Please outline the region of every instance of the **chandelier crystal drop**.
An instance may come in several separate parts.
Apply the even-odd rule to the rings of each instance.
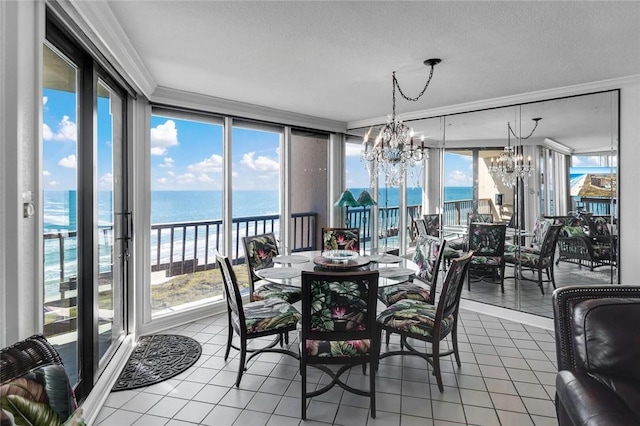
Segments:
[[[513,188],[517,183],[520,179],[526,187],[528,184],[528,180],[531,176],[534,170],[531,163],[531,159],[529,156],[525,164],[523,155],[519,153],[516,147],[511,146],[510,140],[512,135],[519,140],[525,140],[531,137],[536,129],[541,118],[534,118],[535,126],[527,137],[518,137],[508,122],[508,143],[504,150],[497,159],[491,158],[491,163],[489,167],[489,172],[495,177],[500,178],[506,187]]]
[[[442,61],[438,59],[427,59],[424,64],[431,67],[429,77],[422,91],[414,98],[408,97],[403,93],[396,78],[395,72],[392,73],[392,113],[388,118],[387,122],[373,142],[369,140],[371,128],[364,137],[363,142],[364,147],[361,153],[361,159],[367,167],[371,181],[371,187],[374,187],[378,180],[379,172],[383,171],[385,178],[386,187],[397,187],[404,183],[408,167],[412,168],[417,164],[428,158],[429,154],[428,148],[424,147],[424,136],[421,137],[420,144],[414,144],[414,132],[400,120],[396,117],[396,88],[403,98],[410,101],[416,101],[422,97],[432,78],[435,66]]]

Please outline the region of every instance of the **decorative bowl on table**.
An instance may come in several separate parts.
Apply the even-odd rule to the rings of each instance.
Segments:
[[[322,252],[322,257],[334,263],[343,263],[345,264],[352,260],[356,259],[360,256],[357,252],[349,250],[330,250]]]

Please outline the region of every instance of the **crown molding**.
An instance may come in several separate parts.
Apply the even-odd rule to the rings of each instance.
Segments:
[[[157,85],[155,80],[131,43],[109,6],[107,1],[103,0],[86,1],[80,0],[52,0],[64,10],[89,39],[125,79],[138,91],[148,97],[152,94]]]
[[[574,151],[573,149],[562,144],[550,138],[545,138],[543,142],[543,145],[548,148],[554,151],[561,153],[565,155],[571,155]]]
[[[264,121],[291,126],[337,133],[346,133],[346,122],[332,120],[295,113],[232,100],[158,86],[151,96],[150,101],[157,104],[209,112],[224,115],[229,115],[244,118]]]
[[[619,89],[640,84],[640,74],[630,76],[594,82],[544,90],[503,97],[495,98],[436,108],[411,112],[398,115],[398,119],[405,121],[450,115],[460,113],[514,105],[548,100],[558,98],[580,95],[609,90]],[[387,122],[387,116],[347,122],[347,129],[354,129],[374,126],[383,124]]]

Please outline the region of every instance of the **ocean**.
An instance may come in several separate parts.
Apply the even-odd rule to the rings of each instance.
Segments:
[[[76,275],[76,238],[72,235],[76,229],[75,209],[68,208],[76,204],[76,191],[49,191],[44,192],[44,221],[43,226],[45,234],[53,234],[54,238],[45,238],[44,246],[45,256],[45,296],[54,296],[58,291],[58,285],[62,272],[66,280]],[[158,224],[221,219],[222,215],[222,191],[151,191],[151,224]],[[277,214],[279,209],[279,191],[235,191],[233,198],[234,217],[248,217],[264,215]],[[102,191],[98,196],[98,222],[100,227],[111,228],[111,210],[112,202],[111,193]],[[107,272],[110,267],[110,233],[98,232],[99,247],[106,247],[99,253],[101,268]],[[472,187],[445,187],[445,201],[472,199]],[[398,207],[398,189],[391,188],[386,191],[382,189],[379,195],[380,202],[384,203],[385,192],[388,197],[387,207]],[[408,205],[419,205],[421,201],[421,188],[408,189],[407,198]],[[58,233],[64,235],[64,272],[60,267],[60,240]],[[356,198],[364,188],[350,188]]]

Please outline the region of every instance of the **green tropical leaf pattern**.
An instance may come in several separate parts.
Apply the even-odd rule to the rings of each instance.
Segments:
[[[311,330],[316,331],[355,330],[366,329],[368,287],[366,283],[362,283],[345,280],[343,281],[313,281],[311,287]]]
[[[248,334],[256,333],[275,329],[288,327],[296,324],[301,318],[301,314],[289,303],[283,300],[274,298],[270,298],[264,300],[252,302],[244,305],[245,321],[245,326]],[[233,315],[232,320],[238,325],[239,320],[237,316]]]
[[[273,234],[266,234],[253,237],[249,237],[245,240],[246,250],[245,255],[253,274],[253,271],[273,266],[273,258],[278,255],[278,247]]]
[[[294,303],[301,300],[301,288],[284,284],[269,283],[258,287],[254,293],[254,300],[262,300],[272,298],[281,299],[289,303]]]
[[[353,229],[325,229],[323,232],[323,251],[341,249],[355,251],[359,251],[359,231],[358,227]]]
[[[433,328],[437,310],[436,306],[419,301],[408,299],[404,299],[390,306],[377,317],[377,321],[385,326],[390,327],[405,332],[427,337],[433,336]],[[449,333],[453,326],[454,320],[452,315],[442,320],[442,335]]]
[[[348,357],[364,355],[369,353],[371,343],[369,339],[364,339],[360,340],[334,341],[312,340],[307,340],[306,348],[309,355],[321,357]]]
[[[378,298],[387,306],[391,305],[403,299],[408,299],[419,300],[425,302],[430,302],[430,290],[416,283],[405,282],[403,283],[380,287],[378,291]]]

